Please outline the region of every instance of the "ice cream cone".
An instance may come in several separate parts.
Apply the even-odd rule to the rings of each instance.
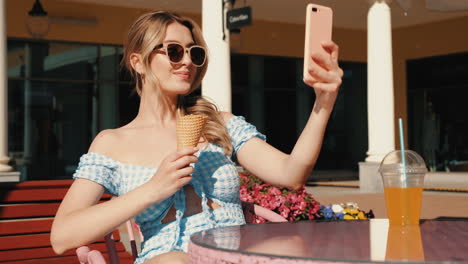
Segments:
[[[180,117],[177,123],[176,134],[177,132],[177,149],[179,150],[185,148],[196,147],[199,141],[202,134],[203,128],[206,122],[205,116],[189,114],[184,116]]]

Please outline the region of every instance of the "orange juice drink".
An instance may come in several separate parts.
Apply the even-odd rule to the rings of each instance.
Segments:
[[[382,161],[379,168],[382,178],[385,196],[387,214],[390,226],[399,225],[397,226],[415,225],[419,225],[423,190],[424,184],[424,178],[427,171],[424,160],[416,152],[409,150],[397,150],[387,154]]]
[[[387,215],[389,219],[389,225],[419,225],[421,207],[422,193],[422,187],[408,187],[404,188],[398,187],[384,187]]]
[[[391,260],[420,261],[424,261],[424,255],[423,244],[421,238],[421,234],[420,229],[418,225],[400,226],[391,226],[390,224],[388,231],[386,254],[385,260]]]

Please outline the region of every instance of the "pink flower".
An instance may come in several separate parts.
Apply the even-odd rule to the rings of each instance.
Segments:
[[[277,187],[273,186],[272,187],[268,189],[268,192],[272,195],[276,196],[280,196],[282,194],[280,190]]]
[[[298,198],[297,194],[295,193],[290,193],[287,195],[287,199],[292,203],[296,203]]]
[[[298,208],[298,209],[302,211],[306,209],[307,204],[305,200],[303,199],[305,198],[299,197]]]
[[[256,217],[255,221],[253,222],[258,223],[265,223],[266,221],[264,218],[260,217]]]
[[[276,196],[274,203],[274,208],[278,208],[279,207],[283,204],[285,203],[286,199],[285,197],[281,195],[282,196]]]
[[[280,188],[264,182],[253,175],[246,173],[242,173],[240,176],[240,197],[242,201],[252,202],[271,210],[283,216],[289,221],[307,220],[316,218],[320,209],[320,205],[311,195],[306,192],[305,186],[295,191],[285,188]],[[254,222],[257,223],[262,223],[267,222],[262,218],[255,215]]]
[[[286,218],[288,218],[289,212],[290,214],[290,209],[284,205],[282,205],[279,207],[280,215]]]

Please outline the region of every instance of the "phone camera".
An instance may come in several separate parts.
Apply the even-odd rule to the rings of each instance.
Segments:
[[[313,7],[312,10],[313,12],[317,12],[317,8]]]

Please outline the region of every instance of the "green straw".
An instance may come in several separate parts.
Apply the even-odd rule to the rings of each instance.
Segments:
[[[403,168],[403,174],[405,179],[404,183],[404,187],[407,187],[407,183],[406,168],[406,161],[404,152],[405,152],[404,140],[403,125],[402,118],[399,118],[399,132],[400,140],[401,156]]]

